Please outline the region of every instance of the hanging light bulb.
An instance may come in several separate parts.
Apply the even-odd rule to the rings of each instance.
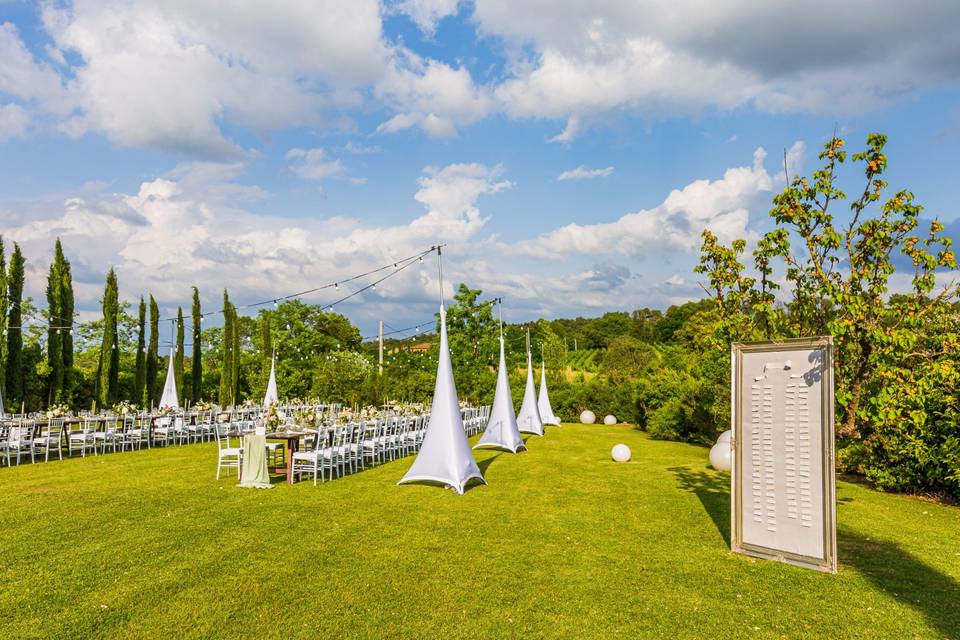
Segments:
[[[61,330],[58,328],[56,331],[57,335],[60,335],[61,334]]]
[[[273,302],[274,305],[274,309],[277,309],[278,305],[278,302],[275,298]]]
[[[375,282],[372,286],[372,289],[375,290],[376,290],[376,284]]]
[[[420,264],[423,264],[423,256],[420,256],[418,259]]]
[[[393,266],[396,271],[398,268],[398,267],[397,263],[394,263]]]

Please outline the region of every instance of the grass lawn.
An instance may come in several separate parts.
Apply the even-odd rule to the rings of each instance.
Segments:
[[[960,510],[841,482],[838,487],[839,575],[830,575],[729,553],[729,477],[706,468],[706,448],[653,441],[627,427],[564,425],[528,441],[529,451],[516,455],[482,452],[476,454],[489,483],[460,495],[430,486],[395,486],[412,459],[401,460],[316,487],[308,482],[267,491],[235,489],[235,478],[214,480],[215,443],[0,469],[0,638],[385,637],[419,638],[484,637],[823,638],[960,638]],[[631,445],[635,460],[622,465],[609,462],[609,450],[618,441]]]

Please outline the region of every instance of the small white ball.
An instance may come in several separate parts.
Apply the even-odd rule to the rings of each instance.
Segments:
[[[580,419],[581,423],[586,424],[593,424],[596,420],[596,416],[593,412],[589,410],[584,410],[580,415]]]
[[[715,469],[721,471],[731,471],[731,455],[729,442],[721,442],[716,444],[711,448],[709,456],[711,466]]]
[[[727,430],[722,433],[717,440],[717,443],[725,443],[723,442],[729,443],[732,437],[732,430]]]
[[[614,461],[623,463],[631,460],[631,450],[626,444],[616,444],[612,450],[612,457]]]
[[[607,415],[604,419],[604,424],[609,425],[613,425],[617,424],[617,420],[615,416],[611,415]]]

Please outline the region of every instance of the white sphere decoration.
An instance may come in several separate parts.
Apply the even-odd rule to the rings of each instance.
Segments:
[[[729,443],[732,437],[732,430],[727,430],[722,433],[718,438],[717,443],[725,443],[723,442]]]
[[[729,442],[719,442],[711,448],[709,455],[710,463],[713,468],[720,471],[731,471],[731,455]]]
[[[584,410],[580,415],[580,422],[583,424],[593,424],[596,420],[596,416],[593,412],[589,410]]]
[[[612,457],[614,461],[622,463],[630,461],[631,457],[631,450],[626,444],[616,444],[612,450]]]
[[[617,420],[615,416],[611,415],[607,415],[604,419],[604,424],[607,425],[613,425],[617,424]]]

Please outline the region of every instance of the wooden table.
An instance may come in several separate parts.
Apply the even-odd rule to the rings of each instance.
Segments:
[[[293,455],[298,449],[299,443],[299,439],[304,436],[307,432],[299,431],[295,432],[288,431],[284,432],[275,432],[266,434],[266,440],[282,440],[286,442],[285,451],[285,467],[270,467],[270,472],[280,472],[285,473],[289,484],[293,484]]]

